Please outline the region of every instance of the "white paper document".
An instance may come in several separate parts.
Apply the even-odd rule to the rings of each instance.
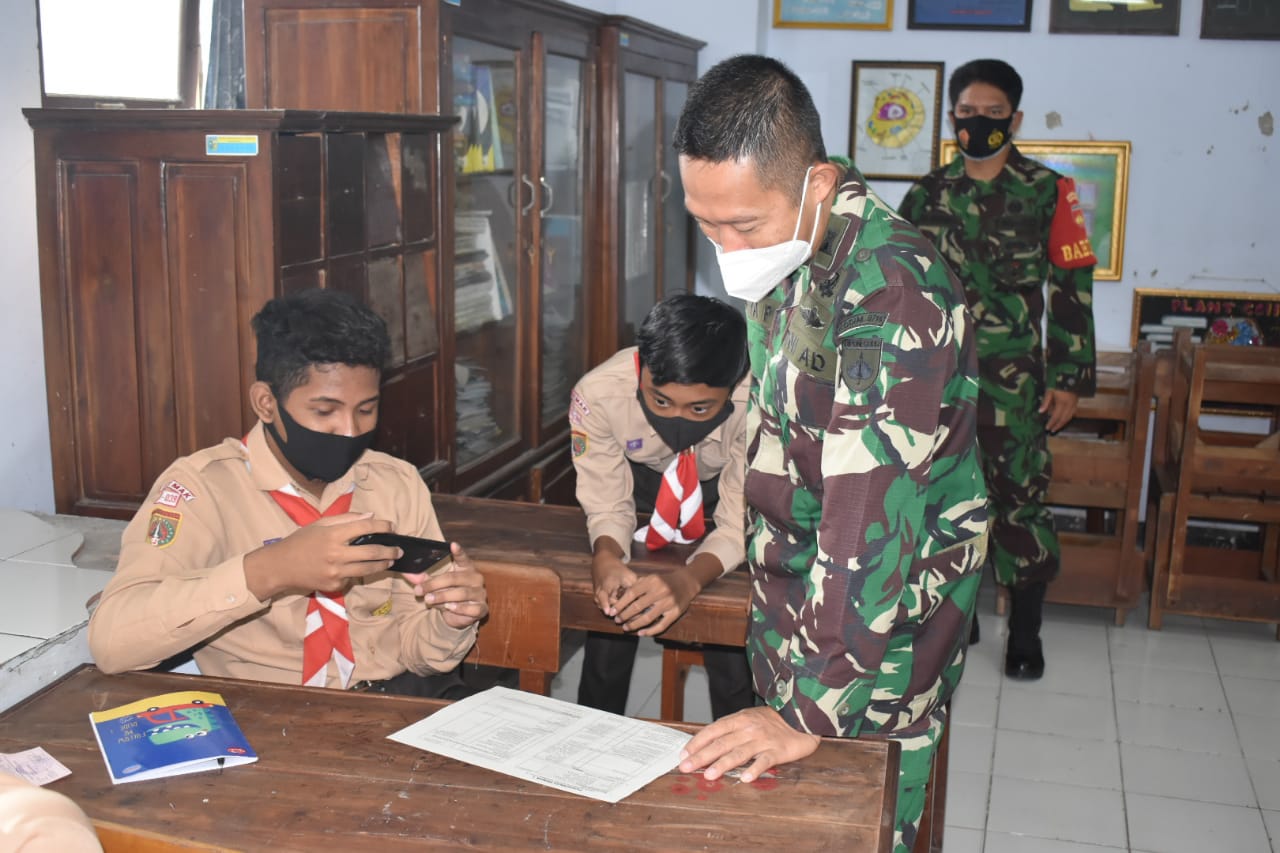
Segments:
[[[511,776],[614,804],[678,765],[678,754],[691,735],[659,724],[637,720],[522,691],[497,686],[456,703],[389,736],[392,740]]]
[[[24,751],[6,754],[0,753],[0,770],[21,777],[36,785],[44,785],[68,775],[72,772],[54,758],[42,748],[36,747]]]

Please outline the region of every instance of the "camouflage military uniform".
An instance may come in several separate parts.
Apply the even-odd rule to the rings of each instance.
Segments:
[[[1091,397],[1096,386],[1091,265],[1067,269],[1050,252],[1050,227],[1059,203],[1058,174],[1012,149],[1004,170],[989,182],[974,181],[965,174],[962,155],[910,187],[901,206],[901,214],[931,237],[962,282],[974,318],[980,373],[979,434],[990,501],[992,527],[990,558],[1000,584],[1015,585],[1052,580],[1059,568],[1059,549],[1051,512],[1044,503],[1052,472],[1043,415],[1038,412],[1047,386]],[[1048,342],[1041,341],[1045,280],[1049,282]]]
[[[948,700],[963,670],[966,629],[972,614],[985,550],[986,500],[975,437],[976,357],[961,289],[928,240],[869,192],[861,175],[844,161],[835,161],[848,170],[836,197],[823,241],[812,259],[747,312],[753,381],[748,418],[748,560],[754,589],[748,647],[756,692],[798,730],[829,736],[892,736],[904,745],[898,804],[898,850],[910,849],[923,805],[923,792]]]

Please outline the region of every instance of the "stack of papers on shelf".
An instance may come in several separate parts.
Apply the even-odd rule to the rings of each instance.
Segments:
[[[497,261],[496,250],[491,228],[489,211],[467,211],[457,213],[455,224],[456,231],[454,276],[455,330],[461,333],[472,331],[488,322],[506,319],[512,312],[511,298],[501,266]]]
[[[454,365],[457,390],[456,413],[456,440],[459,464],[464,464],[479,458],[497,447],[503,438],[503,432],[493,416],[492,399],[493,388],[484,368],[476,361],[459,357]]]

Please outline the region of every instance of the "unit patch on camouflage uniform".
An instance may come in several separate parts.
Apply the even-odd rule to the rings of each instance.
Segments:
[[[836,327],[836,338],[843,338],[856,329],[872,327],[880,328],[884,325],[888,317],[887,312],[862,312],[847,315],[841,318]]]
[[[854,338],[840,340],[841,379],[852,393],[862,393],[874,385],[880,372],[883,341],[878,338]]]
[[[151,514],[147,529],[147,542],[158,548],[165,548],[175,540],[182,518],[181,513],[158,509],[154,509]]]
[[[573,458],[577,458],[585,455],[588,449],[588,438],[586,434],[575,431],[571,433],[571,449]]]

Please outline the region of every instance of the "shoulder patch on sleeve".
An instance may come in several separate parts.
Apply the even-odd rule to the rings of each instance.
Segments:
[[[588,436],[584,433],[575,431],[571,433],[571,449],[573,458],[577,458],[586,454],[589,445]]]
[[[155,503],[163,506],[174,507],[178,506],[179,501],[189,502],[195,499],[194,493],[176,480],[170,480],[162,489]]]
[[[880,372],[882,356],[882,340],[878,338],[866,338],[855,337],[840,340],[840,372],[841,380],[852,393],[863,393],[874,385]]]
[[[1080,205],[1079,197],[1072,179],[1063,177],[1057,180],[1057,202],[1050,229],[1049,249],[1051,262],[1060,269],[1071,269],[1096,265],[1097,261],[1088,236],[1085,217]]]
[[[164,548],[170,545],[176,539],[182,519],[182,513],[158,509],[154,509],[151,513],[146,532],[147,542],[158,548]]]
[[[576,388],[571,395],[569,411],[569,419],[572,425],[580,426],[586,416],[590,414],[590,408],[585,399]]]
[[[888,317],[887,312],[859,312],[844,316],[837,322],[836,333],[837,338],[843,338],[848,336],[856,330],[871,327],[882,328]]]

